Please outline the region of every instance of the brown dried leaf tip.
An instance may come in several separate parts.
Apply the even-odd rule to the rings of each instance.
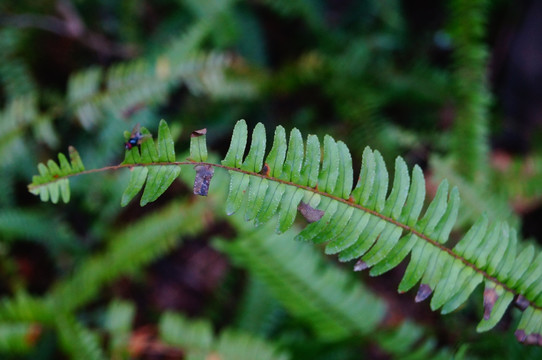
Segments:
[[[206,128],[204,128],[202,129],[193,131],[191,134],[191,137],[197,137],[205,135],[207,131]]]
[[[321,219],[325,213],[323,210],[316,209],[307,204],[303,202],[300,202],[299,206],[298,204],[298,209],[303,216],[304,216],[308,223],[312,223],[317,221]]]
[[[522,295],[518,295],[515,302],[516,307],[523,311],[528,307],[530,303],[529,300]]]
[[[359,259],[354,266],[354,271],[362,271],[368,268],[369,267],[366,262],[360,259]]]
[[[542,334],[532,333],[528,335],[527,335],[524,330],[516,330],[515,335],[515,336],[518,341],[527,345],[537,345],[542,346]]]
[[[265,176],[269,176],[270,168],[268,164],[266,163],[264,163],[264,164],[261,171],[260,170],[260,174]]]
[[[210,165],[197,165],[194,167],[196,171],[196,175],[194,183],[193,191],[195,195],[207,196],[209,190],[210,182],[214,174],[214,168]]]
[[[415,302],[418,303],[423,301],[429,297],[432,293],[433,291],[429,285],[425,284],[420,284],[417,294],[415,298]]]
[[[36,345],[37,342],[41,336],[43,330],[41,325],[37,324],[32,324],[29,328],[28,332],[25,335],[25,340],[28,344],[32,346]]]
[[[484,314],[483,318],[486,320],[489,320],[491,312],[495,304],[499,297],[497,293],[495,288],[486,288],[483,295],[484,299],[483,303],[484,305]]]

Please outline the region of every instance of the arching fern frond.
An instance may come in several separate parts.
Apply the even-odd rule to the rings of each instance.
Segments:
[[[235,241],[216,241],[215,245],[232,257],[234,261],[264,282],[271,292],[292,315],[299,318],[311,327],[318,337],[326,341],[339,341],[353,337],[376,342],[378,346],[389,353],[399,357],[419,351],[422,358],[437,358],[435,339],[428,338],[424,347],[418,345],[428,336],[420,325],[407,321],[399,328],[386,330],[380,337],[373,334],[382,332],[387,310],[384,301],[343,270],[325,263],[315,249],[299,242],[291,242],[291,236],[270,234],[270,226],[263,226],[256,230],[247,230],[247,225],[236,216],[232,216],[232,221],[238,231]],[[451,354],[444,350],[440,353],[443,358],[451,359]],[[302,264],[303,271],[299,271],[299,264]]]
[[[234,58],[228,54],[213,52],[204,52],[200,51],[201,43],[213,28],[210,18],[194,23],[188,31],[173,42],[158,56],[151,58],[142,57],[131,61],[116,64],[106,70],[94,67],[76,73],[70,77],[68,84],[67,98],[69,106],[84,127],[88,129],[96,125],[98,119],[109,112],[120,118],[126,118],[143,107],[156,105],[165,102],[171,92],[181,84],[185,84],[193,95],[207,95],[217,99],[252,98],[258,91],[252,81],[231,79],[224,73],[234,65]]]
[[[232,217],[233,222],[240,232],[235,241],[221,241],[215,243],[217,247],[232,257],[237,263],[246,268],[264,281],[278,300],[290,311],[309,325],[320,338],[327,340],[339,340],[352,336],[365,335],[375,330],[384,318],[386,310],[383,302],[345,273],[332,266],[325,266],[314,249],[302,244],[290,241],[293,236],[269,235],[269,226],[251,232],[243,228],[238,218]],[[298,269],[298,264],[303,264],[303,272]]]
[[[215,167],[227,169],[231,176],[230,189],[226,204],[227,213],[232,214],[244,207],[246,220],[254,220],[256,225],[268,222],[274,215],[278,215],[277,232],[287,231],[293,225],[298,209],[310,224],[297,235],[298,240],[325,243],[326,254],[338,254],[340,261],[357,260],[354,270],[371,268],[370,275],[375,276],[390,270],[410,255],[410,261],[398,289],[404,293],[421,281],[416,301],[423,301],[433,294],[431,308],[447,314],[461,305],[481,282],[485,282],[484,301],[485,314],[478,327],[479,332],[490,329],[499,321],[508,305],[516,298],[516,304],[524,310],[517,337],[527,343],[542,343],[542,286],[542,254],[535,255],[533,247],[518,246],[515,230],[503,222],[490,223],[487,216],[482,216],[452,250],[445,245],[458,215],[459,195],[456,187],[450,190],[446,179],[441,183],[434,198],[422,214],[425,198],[425,182],[421,169],[416,165],[410,174],[403,159],[398,157],[395,162],[395,175],[390,192],[388,172],[381,154],[368,148],[364,150],[360,175],[355,188],[351,156],[345,144],[328,136],[324,137],[323,156],[317,136],[309,135],[305,144],[298,129],[291,130],[288,144],[284,127],[277,127],[272,147],[266,156],[265,129],[261,123],[255,127],[249,152],[245,157],[248,134],[246,122],[241,120],[235,126],[230,147],[222,165],[197,161],[176,162],[171,138],[163,121],[160,126],[157,148],[151,139],[144,139],[140,151],[136,148],[129,151],[123,164],[89,171],[83,173],[128,167],[135,168],[123,204],[136,195],[147,180],[141,204],[156,200],[179,174],[179,165],[195,165],[196,169]],[[30,186],[31,191],[41,195],[41,188],[57,190],[53,175],[58,165],[40,166],[41,173]],[[196,180],[204,184],[196,193],[205,195],[212,173],[204,171],[196,173]],[[203,160],[202,143],[190,147],[200,152],[191,158]],[[59,198],[48,193],[42,199]],[[149,134],[143,128],[141,137]],[[69,174],[56,180],[64,181]],[[204,141],[193,136],[192,141]]]
[[[107,359],[101,347],[98,335],[85,327],[72,316],[65,314],[58,314],[56,318],[56,328],[59,333],[59,337],[61,346],[72,359],[83,359],[96,360]]]
[[[111,354],[114,354],[113,357],[119,358],[128,358],[128,349],[131,331],[136,309],[133,303],[125,301],[114,300],[108,306],[106,318],[104,326],[108,331],[111,338],[109,347]]]
[[[59,164],[50,159],[46,165],[42,163],[38,164],[39,175],[35,175],[31,185],[29,185],[29,191],[34,194],[40,196],[41,201],[47,201],[50,199],[53,203],[57,203],[60,197],[65,203],[69,202],[70,196],[70,190],[68,176],[76,174],[85,170],[84,166],[80,157],[75,148],[70,146],[69,149],[70,163],[63,153],[58,154]]]
[[[542,321],[542,254],[533,261],[534,253],[530,246],[519,253],[515,231],[505,223],[490,224],[484,215],[452,250],[445,246],[457,217],[460,197],[456,188],[450,190],[446,180],[441,183],[435,197],[421,216],[425,198],[425,183],[421,169],[416,165],[410,176],[403,158],[397,157],[395,164],[395,176],[392,188],[388,195],[388,173],[380,152],[365,148],[358,184],[353,188],[352,159],[346,146],[328,136],[324,138],[323,158],[321,160],[318,139],[309,135],[305,147],[298,129],[291,130],[288,146],[284,129],[279,126],[275,132],[273,145],[265,160],[265,130],[259,123],[254,130],[248,155],[244,157],[248,134],[246,123],[240,120],[235,127],[229,150],[222,165],[238,170],[231,171],[230,191],[226,205],[228,215],[238,211],[245,201],[245,217],[257,224],[267,222],[274,214],[278,215],[277,232],[284,232],[292,226],[299,206],[303,203],[323,212],[321,220],[311,223],[298,234],[297,239],[318,243],[327,242],[325,249],[327,254],[338,254],[341,261],[357,259],[355,270],[371,269],[371,276],[379,275],[395,267],[410,253],[410,261],[399,287],[399,292],[405,292],[421,281],[416,301],[421,301],[433,294],[431,308],[446,313],[453,311],[464,302],[481,282],[485,282],[484,300],[485,314],[477,329],[483,331],[492,328],[500,319],[508,306],[518,294],[528,308],[519,327],[518,339],[529,343],[538,342],[538,338],[526,338],[530,334],[539,334]]]
[[[166,313],[161,317],[159,327],[160,337],[167,343],[181,348],[187,355],[189,359],[203,359],[246,360],[258,359],[265,360],[285,360],[290,359],[288,355],[280,350],[274,345],[248,334],[231,330],[223,330],[219,335],[215,337],[210,324],[204,321],[189,321],[179,314],[171,313]]]
[[[4,323],[0,325],[0,354],[4,353],[9,354],[21,354],[30,352],[39,338],[42,332],[41,325],[30,323]]]

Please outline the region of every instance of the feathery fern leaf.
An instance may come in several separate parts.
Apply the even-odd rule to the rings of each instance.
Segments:
[[[517,215],[512,210],[503,191],[490,193],[486,187],[478,186],[467,181],[454,170],[452,164],[448,160],[438,157],[432,157],[430,163],[433,174],[437,179],[447,179],[453,184],[457,186],[463,196],[464,201],[461,205],[458,220],[456,226],[460,226],[463,224],[470,224],[485,212],[493,219],[505,219],[509,223],[511,227],[518,227],[520,220]],[[521,177],[523,184],[528,183],[528,178]],[[506,181],[502,181],[503,184],[509,184],[512,182]],[[516,176],[520,172],[514,172]]]
[[[110,346],[111,353],[116,355],[119,358],[127,358],[127,351],[132,324],[135,314],[135,306],[130,302],[114,300],[108,306],[105,328],[109,331],[111,337]]]
[[[263,125],[256,126],[248,155],[244,158],[248,134],[246,123],[242,120],[235,126],[230,147],[223,163],[231,173],[230,190],[226,204],[227,214],[234,214],[246,200],[245,214],[248,220],[254,219],[257,225],[268,221],[274,214],[278,214],[277,232],[284,232],[292,226],[297,208],[302,201],[324,212],[321,220],[311,223],[298,234],[297,239],[315,242],[326,242],[326,253],[338,254],[341,261],[358,259],[354,270],[362,270],[372,266],[371,275],[379,275],[398,265],[410,253],[410,261],[399,287],[399,292],[405,292],[421,281],[416,301],[422,301],[434,293],[431,303],[432,309],[448,313],[461,305],[481,282],[485,281],[484,316],[478,327],[479,331],[489,330],[498,322],[517,293],[526,298],[532,312],[525,312],[520,328],[537,334],[540,329],[532,327],[537,323],[542,303],[542,254],[534,262],[521,253],[516,259],[517,243],[515,232],[505,223],[490,224],[484,215],[452,250],[445,246],[457,217],[459,205],[459,196],[457,188],[450,189],[446,179],[441,183],[435,196],[421,217],[425,196],[425,184],[421,169],[415,166],[410,178],[403,158],[397,157],[395,164],[395,177],[392,188],[388,195],[388,173],[380,152],[365,148],[359,181],[353,190],[351,157],[345,145],[328,136],[324,138],[323,160],[319,160],[317,138],[309,137],[305,151],[299,130],[293,129],[287,146],[284,128],[278,126],[273,145],[264,163],[265,139]]]
[[[69,354],[72,359],[84,359],[95,360],[106,359],[106,357],[102,350],[97,334],[86,328],[73,317],[65,314],[57,314],[56,323],[56,328],[59,332],[60,342],[64,350]]]
[[[156,212],[113,236],[105,253],[89,259],[80,265],[72,275],[57,285],[50,294],[48,298],[55,307],[68,311],[75,309],[84,304],[95,296],[104,285],[121,275],[132,272],[160,256],[180,242],[179,236],[192,234],[200,230],[204,225],[201,218],[206,207],[202,202],[191,207],[178,202],[174,202],[162,210]],[[2,315],[2,310],[0,306],[0,319]],[[109,264],[105,268],[103,264]]]
[[[250,360],[254,359],[271,360],[285,360],[290,357],[286,354],[278,350],[276,346],[244,333],[227,330],[222,331],[217,338],[214,337],[211,326],[208,322],[200,321],[195,321],[189,322],[179,314],[171,313],[166,313],[160,318],[159,330],[161,338],[166,342],[173,345],[181,347],[187,355],[187,359],[206,359],[217,358],[225,360]]]
[[[453,54],[455,70],[454,89],[457,116],[454,122],[454,130],[452,148],[457,168],[464,177],[477,183],[483,184],[487,179],[488,169],[488,158],[489,148],[487,138],[488,128],[487,113],[491,98],[487,85],[486,73],[488,52],[482,40],[485,35],[489,1],[483,0],[451,0],[450,5],[452,14],[450,28],[455,47]]]
[[[23,292],[17,292],[12,298],[4,298],[0,303],[0,321],[19,322],[38,322],[44,324],[52,324],[54,320],[54,311],[52,311],[51,303],[35,297],[33,297]]]
[[[386,314],[385,303],[345,272],[333,266],[326,266],[315,249],[298,242],[292,242],[286,233],[281,236],[270,234],[271,228],[267,226],[251,231],[236,215],[231,218],[239,233],[235,241],[219,241],[215,243],[218,248],[224,251],[243,267],[263,281],[274,295],[291,313],[311,326],[319,337],[327,341],[339,341],[352,336],[360,336],[372,339],[374,332],[381,326]],[[435,346],[422,348],[416,345],[424,338],[423,329],[414,323],[406,322],[400,328],[387,331],[387,336],[374,338],[378,345],[388,352],[399,357],[423,350],[424,359],[435,355]],[[406,330],[411,335],[416,334],[409,343],[407,337],[401,337]],[[451,354],[443,350],[441,354],[445,358],[450,358]],[[303,264],[303,269],[299,272],[299,264]]]
[[[248,230],[236,215],[230,219],[239,231],[238,239],[230,242],[224,241],[214,242],[217,247],[228,254],[238,263],[260,278],[269,288],[274,295],[289,311],[312,327],[318,336],[326,340],[339,340],[354,335],[366,335],[374,330],[382,322],[386,310],[384,304],[375,296],[362,287],[361,283],[355,283],[352,277],[334,267],[326,266],[321,260],[315,250],[304,244],[290,241],[294,234],[281,236],[270,234],[269,225],[255,231]],[[299,264],[303,264],[303,271],[299,271]]]
[[[29,186],[29,191],[35,195],[39,195],[42,201],[46,201],[50,200],[54,203],[57,203],[60,197],[65,203],[69,202],[70,194],[69,180],[67,177],[81,172],[85,170],[84,166],[80,157],[75,148],[70,146],[69,149],[70,163],[63,153],[58,153],[59,164],[50,159],[46,165],[42,163],[38,164],[38,170],[40,175],[34,175],[32,182]]]
[[[10,239],[24,239],[39,242],[47,245],[50,252],[57,253],[63,250],[75,250],[80,246],[74,241],[76,237],[71,228],[64,222],[57,219],[51,218],[50,214],[45,214],[35,209],[12,208],[8,210],[0,210],[0,232],[4,241],[10,241]],[[32,223],[32,227],[27,225]]]
[[[30,351],[33,347],[41,334],[41,328],[38,324],[26,323],[4,323],[0,325],[0,353],[14,354],[17,353],[25,353]]]
[[[194,95],[207,95],[217,98],[251,98],[257,91],[256,86],[249,81],[233,80],[226,77],[225,70],[233,65],[233,58],[225,54],[217,53],[202,53],[199,48],[211,29],[212,21],[208,18],[197,22],[158,56],[152,59],[142,58],[117,64],[105,71],[99,68],[91,68],[72,75],[68,83],[67,99],[70,107],[84,127],[88,129],[94,126],[106,112],[112,113],[118,118],[128,117],[133,112],[143,107],[159,104],[167,100],[168,94],[180,84],[185,84]]]
[[[136,194],[146,185],[139,205],[143,206],[150,202],[155,201],[158,197],[164,193],[171,184],[180,174],[181,170],[179,166],[165,165],[149,165],[151,166],[137,167],[132,168],[132,172],[130,181],[122,197],[121,205],[125,207]],[[164,120],[160,120],[158,135],[156,146],[147,129],[143,128],[141,130],[142,136],[147,136],[139,147],[134,147],[126,151],[125,159],[123,164],[151,164],[158,163],[175,162],[175,153],[173,140],[170,133],[169,128]],[[127,138],[128,141],[129,135],[125,134]]]

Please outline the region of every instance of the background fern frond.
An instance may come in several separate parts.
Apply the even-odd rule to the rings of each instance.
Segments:
[[[190,322],[179,314],[171,313],[165,313],[160,320],[159,330],[161,338],[168,343],[180,347],[183,351],[187,353],[189,359],[200,359],[210,357],[218,357],[225,360],[249,360],[255,358],[269,360],[283,360],[290,359],[288,355],[280,350],[275,346],[257,338],[244,333],[231,330],[223,330],[218,337],[213,336],[212,329],[209,323],[202,321],[198,321]]]
[[[463,176],[469,180],[483,184],[488,175],[488,155],[489,151],[488,136],[488,106],[491,100],[491,96],[487,88],[486,72],[488,55],[486,47],[482,42],[485,33],[489,2],[485,0],[470,1],[460,0],[451,0],[450,5],[452,15],[450,30],[455,48],[453,53],[455,70],[454,85],[454,91],[457,115],[455,120],[452,149],[456,167]]]
[[[0,233],[3,235],[2,242],[10,242],[11,239],[15,240],[19,240],[23,239],[38,242],[44,245],[48,245],[48,249],[55,254],[65,250],[74,251],[80,247],[76,242],[76,236],[73,230],[65,221],[61,221],[53,216],[46,214],[35,209],[22,209],[12,208],[8,210],[0,210]],[[56,229],[55,234],[50,231],[51,227]],[[32,226],[27,226],[27,224],[32,224]]]
[[[42,329],[38,324],[28,323],[4,323],[0,325],[0,354],[22,354],[29,353],[41,336]]]
[[[110,303],[107,310],[105,327],[109,332],[111,336],[110,347],[109,345],[110,351],[115,356],[121,358],[125,358],[128,356],[127,351],[130,339],[129,337],[134,319],[135,315],[135,306],[130,302],[114,300]]]
[[[112,236],[107,251],[80,264],[71,276],[58,284],[50,294],[50,298],[55,307],[61,308],[65,311],[74,310],[94,298],[105,284],[109,283],[122,274],[128,274],[147,264],[178,244],[181,235],[193,234],[202,228],[203,224],[200,220],[205,210],[205,205],[201,203],[190,206],[180,203],[174,202],[160,211],[155,212],[139,222]],[[109,265],[104,267],[104,262]]]
[[[384,350],[399,357],[419,350],[425,357],[436,356],[434,343],[423,351],[417,345],[423,336],[423,329],[414,323],[406,322],[398,329],[390,330],[387,336],[377,337],[373,339],[372,335],[383,323],[387,310],[382,300],[343,271],[322,261],[317,251],[306,244],[291,241],[293,235],[290,231],[282,235],[269,235],[272,230],[269,225],[253,230],[248,229],[246,224],[237,216],[230,217],[239,232],[237,239],[230,241],[222,240],[215,243],[218,248],[231,256],[236,263],[246,269],[267,285],[274,297],[293,315],[309,325],[318,337],[328,342],[338,341],[353,337],[376,342]],[[405,338],[400,334],[405,331],[414,337],[411,342],[405,343]],[[450,354],[445,351],[440,354],[446,358],[450,358]],[[297,271],[300,263],[303,267],[303,272]],[[397,337],[395,342],[392,333]]]
[[[234,64],[234,57],[215,52],[208,53],[199,51],[199,47],[211,29],[207,19],[196,23],[182,36],[156,57],[148,58],[143,57],[127,62],[117,64],[105,71],[100,68],[90,68],[74,74],[69,80],[67,95],[68,102],[83,126],[88,129],[96,126],[98,121],[108,113],[112,113],[117,119],[126,118],[143,108],[160,104],[166,101],[170,93],[182,84],[186,85],[194,95],[207,95],[218,99],[245,98],[253,98],[259,89],[250,81],[228,77],[224,72]]]
[[[378,299],[345,273],[324,264],[318,257],[314,250],[303,244],[290,241],[293,236],[291,231],[281,236],[269,236],[270,226],[264,226],[256,231],[250,231],[244,227],[238,216],[230,218],[240,232],[238,239],[230,242],[224,241],[216,243],[220,250],[226,251],[238,264],[248,269],[265,283],[282,305],[309,325],[319,337],[329,340],[337,340],[357,334],[366,335],[375,329],[383,319],[386,309]],[[297,271],[297,264],[303,264],[303,271]]]
[[[97,360],[106,359],[106,357],[102,350],[98,335],[92,331],[84,327],[81,323],[65,314],[57,314],[57,318],[55,319],[56,327],[59,333],[59,337],[61,345],[65,351],[69,354],[72,359],[76,359],[83,358],[91,360]]]

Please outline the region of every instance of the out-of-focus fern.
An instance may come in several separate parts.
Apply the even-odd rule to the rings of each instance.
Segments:
[[[35,81],[31,75],[28,66],[17,54],[18,47],[21,47],[21,42],[22,35],[20,30],[13,28],[5,28],[0,30],[0,47],[2,51],[0,54],[0,83],[2,84],[5,95],[6,102],[8,103],[18,98],[30,95],[37,93]]]
[[[419,356],[413,357],[422,359],[430,357],[441,358],[450,358],[451,354],[445,351],[435,352],[435,340],[427,340],[429,345],[423,347],[418,345],[424,336],[422,328],[408,321],[398,329],[390,329],[385,336],[372,336],[381,326],[386,314],[385,301],[371,292],[344,271],[322,260],[316,250],[303,244],[291,241],[292,234],[288,233],[280,236],[272,234],[272,228],[265,226],[257,230],[251,230],[243,220],[236,216],[230,218],[238,231],[237,238],[233,241],[215,241],[217,247],[232,257],[234,261],[264,282],[285,308],[312,328],[318,337],[326,341],[338,341],[353,337],[360,337],[367,341],[375,340],[385,351],[400,357],[419,351]]]
[[[75,235],[72,229],[65,222],[54,219],[49,215],[37,210],[11,208],[6,210],[0,210],[0,233],[2,237],[1,241],[9,242],[12,239],[24,239],[38,242],[47,246],[48,249],[54,253],[67,250],[73,251],[78,248]],[[32,223],[32,227],[27,225]],[[54,233],[50,230],[54,228]]]
[[[68,278],[57,285],[50,294],[50,298],[55,307],[69,311],[75,309],[96,297],[101,288],[121,275],[133,272],[161,255],[179,243],[181,235],[189,235],[201,230],[204,224],[201,220],[202,215],[205,210],[205,204],[197,204],[190,206],[176,202],[172,203],[162,210],[154,213],[112,236],[104,253],[90,258],[78,266],[75,272]]]
[[[12,298],[2,298],[0,301],[0,320],[7,322],[37,322],[43,324],[49,324],[53,323],[55,314],[49,302],[37,297],[31,296],[23,292],[17,292]]]
[[[57,313],[55,320],[55,326],[58,332],[61,346],[68,355],[73,359],[105,360],[106,358],[101,346],[98,335],[82,325],[71,315],[64,313]]]
[[[454,43],[454,50],[453,54],[455,70],[454,83],[456,114],[453,133],[453,140],[452,155],[455,160],[457,169],[467,180],[482,183],[487,182],[488,170],[488,155],[489,151],[488,136],[488,119],[487,112],[490,99],[490,94],[487,88],[487,50],[482,40],[485,35],[489,0],[453,0],[449,3],[452,14],[450,26],[451,35]]]
[[[357,334],[366,335],[375,329],[385,316],[385,307],[381,301],[344,273],[331,266],[328,266],[318,259],[313,249],[303,244],[290,241],[294,234],[288,232],[284,236],[270,235],[274,232],[268,226],[250,233],[237,217],[230,218],[240,232],[236,241],[228,242],[223,241],[216,243],[218,247],[227,253],[242,266],[248,269],[266,283],[276,298],[289,310],[312,327],[317,336],[330,340],[338,340]]]
[[[236,328],[254,334],[266,337],[271,336],[285,316],[285,310],[280,304],[272,295],[265,284],[251,273],[247,282],[243,298],[238,308],[243,310],[237,313]]]
[[[73,274],[56,285],[52,291],[43,299],[20,294],[11,299],[5,299],[0,304],[0,319],[15,321],[37,321],[44,324],[51,324],[57,311],[69,313],[95,298],[101,288],[121,275],[129,273],[139,269],[177,244],[181,235],[193,234],[202,228],[204,224],[201,219],[206,207],[201,203],[190,206],[177,202],[173,202],[162,210],[156,212],[112,236],[108,247],[104,253],[90,258],[78,265]]]
[[[493,182],[493,186],[496,192],[503,194],[519,212],[527,211],[539,204],[542,200],[542,158],[539,154],[522,159],[518,158],[512,158],[508,160],[504,160],[503,166],[495,170]]]
[[[52,147],[58,145],[58,137],[52,129],[51,118],[45,114],[38,113],[36,94],[30,94],[18,97],[9,101],[0,113],[0,131],[2,134],[2,141],[0,144],[0,154],[5,160],[1,166],[5,166],[19,159],[20,154],[24,154],[24,148],[26,145],[24,137],[30,128],[34,134],[34,141],[42,142]]]
[[[236,97],[249,98],[255,95],[257,89],[248,81],[229,81],[224,73],[227,68],[231,66],[233,58],[224,54],[212,53],[205,53],[200,50],[201,44],[211,29],[211,19],[205,19],[196,23],[181,37],[158,56],[150,60],[142,58],[113,66],[105,72],[100,68],[92,68],[75,74],[70,78],[67,91],[68,103],[72,108],[83,126],[88,129],[95,125],[96,121],[107,112],[111,112],[118,118],[128,117],[140,108],[164,102],[172,90],[183,83],[196,95],[207,94],[217,98],[229,98]]]
[[[26,353],[30,352],[41,334],[41,328],[39,325],[31,323],[2,323],[0,326],[0,354],[11,354]]]
[[[456,226],[466,225],[470,225],[483,214],[487,213],[490,218],[507,220],[513,228],[519,228],[520,221],[517,215],[513,213],[506,196],[501,192],[496,191],[489,193],[488,189],[484,186],[480,186],[468,181],[456,172],[448,160],[437,157],[433,157],[430,163],[436,179],[440,181],[447,179],[458,188],[463,196],[463,202],[461,206]]]
[[[132,326],[135,314],[135,306],[129,302],[115,300],[110,303],[107,310],[105,328],[107,329],[111,336],[109,347],[112,358],[116,358],[121,359],[128,358],[128,348]]]
[[[285,360],[290,358],[286,353],[281,351],[275,346],[248,334],[231,330],[223,330],[216,338],[213,334],[211,326],[208,322],[202,321],[189,322],[182,315],[171,313],[165,313],[160,320],[159,328],[160,332],[160,337],[167,343],[181,348],[189,360],[204,359],[243,360],[251,360],[255,359],[264,360]]]

